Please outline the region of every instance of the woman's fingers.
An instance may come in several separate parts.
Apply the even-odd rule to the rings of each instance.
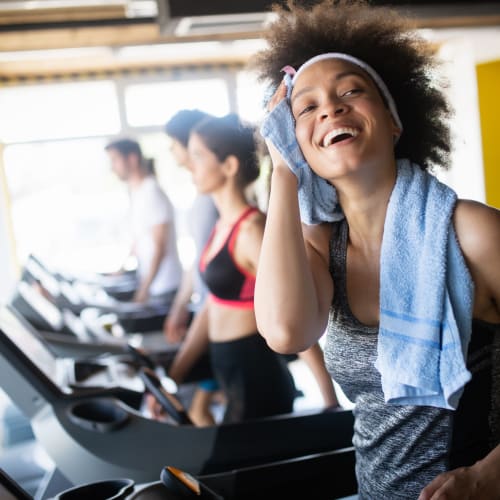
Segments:
[[[424,488],[419,496],[418,500],[430,500],[436,491],[447,482],[450,476],[450,472],[446,472],[439,475]]]
[[[499,486],[498,474],[485,474],[485,469],[481,469],[481,462],[477,462],[475,465],[468,467],[463,467],[449,471],[438,476],[428,485],[423,489],[418,500],[454,500],[491,499],[498,498]]]
[[[287,88],[284,81],[282,81],[278,87],[274,94],[270,100],[267,107],[268,111],[271,112],[282,99],[286,98]]]
[[[284,81],[282,81],[269,101],[267,107],[268,112],[271,112],[282,100],[286,98],[287,93],[287,89],[286,85]],[[281,155],[272,143],[268,140],[266,140],[266,144],[273,164],[273,168],[277,168],[282,167],[288,170],[288,168]]]

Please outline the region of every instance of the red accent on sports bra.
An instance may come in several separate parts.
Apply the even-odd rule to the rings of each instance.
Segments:
[[[248,216],[257,211],[256,207],[249,207],[238,219],[233,226],[228,236],[219,251],[206,263],[206,254],[213,240],[215,233],[215,227],[202,254],[199,267],[200,273],[210,292],[211,298],[214,302],[230,307],[249,309],[253,309],[253,305],[255,282],[255,276],[250,273],[239,265],[234,258],[234,249],[237,237],[241,224]]]

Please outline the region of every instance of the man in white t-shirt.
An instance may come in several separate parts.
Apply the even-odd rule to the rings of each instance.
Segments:
[[[129,188],[131,204],[131,226],[133,238],[133,252],[137,258],[139,286],[134,296],[135,302],[145,302],[152,299],[162,299],[169,295],[174,295],[179,286],[182,275],[182,269],[177,250],[174,209],[169,199],[159,185],[155,176],[152,162],[143,157],[139,144],[135,141],[128,139],[121,139],[111,143],[105,148],[110,158],[112,169],[120,179],[127,183]]]

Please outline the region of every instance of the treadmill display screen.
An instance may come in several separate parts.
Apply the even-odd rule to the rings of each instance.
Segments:
[[[58,297],[61,293],[60,285],[56,278],[39,263],[34,257],[30,257],[26,263],[25,267],[32,275],[35,278],[41,282],[42,286],[44,286],[53,297]]]
[[[49,327],[56,331],[62,330],[63,325],[63,318],[59,309],[37,289],[35,285],[30,285],[24,281],[21,281],[18,285],[18,292],[32,309],[47,323]]]
[[[8,307],[2,307],[0,310],[0,330],[19,350],[21,355],[27,358],[50,380],[59,387],[57,373],[57,360],[53,355],[39,339],[35,333],[32,333],[31,326],[21,319],[18,314],[14,312]]]

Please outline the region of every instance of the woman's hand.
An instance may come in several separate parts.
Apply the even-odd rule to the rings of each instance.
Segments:
[[[133,298],[133,302],[143,304],[147,302],[149,298],[149,288],[145,287],[146,286],[141,286],[135,293]]]
[[[152,419],[162,421],[166,421],[166,413],[164,409],[153,395],[148,392],[145,396],[145,405]]]
[[[176,306],[175,304],[170,311],[164,323],[164,333],[168,342],[174,344],[182,341],[186,334],[189,321],[189,312],[183,304]]]
[[[422,491],[418,500],[495,500],[500,499],[500,475],[497,471],[485,466],[481,461],[469,467],[462,467],[439,475],[428,485]]]

